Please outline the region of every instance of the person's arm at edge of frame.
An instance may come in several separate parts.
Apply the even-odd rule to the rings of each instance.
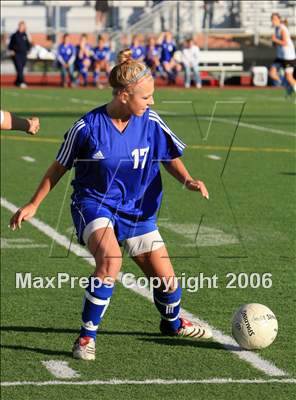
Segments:
[[[38,187],[36,191],[31,199],[26,205],[21,208],[11,217],[10,222],[10,228],[13,230],[21,228],[22,221],[26,221],[34,216],[38,208],[41,203],[58,182],[65,173],[66,173],[67,169],[57,161],[54,161],[48,169]]]
[[[23,131],[29,134],[34,135],[37,133],[40,127],[39,118],[35,117],[28,118],[24,118],[18,117],[12,113],[7,111],[0,111],[4,113],[3,117],[3,121],[1,124],[1,130],[16,130]]]
[[[162,163],[166,170],[181,183],[189,190],[194,191],[200,191],[204,198],[209,199],[209,194],[207,189],[203,181],[195,179],[193,179],[187,170],[184,164],[179,157],[169,161],[163,161]]]

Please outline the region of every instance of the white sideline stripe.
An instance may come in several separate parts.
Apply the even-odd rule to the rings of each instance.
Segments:
[[[33,97],[47,99],[57,100],[61,100],[65,103],[65,99],[60,96],[44,95],[36,93],[29,93],[31,94],[26,93],[22,93],[22,96]],[[71,98],[68,98],[68,101],[72,103],[78,103],[82,104],[95,105],[98,107],[102,106],[105,103],[99,103],[95,101],[81,99],[73,97],[69,97]],[[6,93],[12,96],[17,96],[21,95],[17,92],[8,92]]]
[[[296,379],[291,378],[289,379],[239,379],[237,380],[229,378],[208,378],[210,379],[194,380],[165,380],[161,379],[139,380],[126,380],[114,379],[106,381],[101,380],[79,381],[54,381],[56,380],[39,382],[35,381],[25,381],[3,382],[2,381],[1,386],[9,387],[10,386],[27,386],[29,385],[34,386],[75,385],[79,386],[92,385],[160,385],[171,385],[202,384],[268,384],[272,383],[289,384],[296,384]]]
[[[296,134],[291,132],[278,129],[275,129],[257,125],[256,124],[252,124],[241,122],[239,122],[239,127],[244,127],[252,129],[259,131],[272,133],[285,136],[296,137]],[[219,122],[225,123],[226,124],[237,125],[237,121],[230,119],[229,119],[217,117],[210,118],[212,117],[197,117],[200,118],[198,119],[211,121],[212,120]]]
[[[29,162],[33,163],[31,162],[35,162],[37,161],[33,158],[29,156],[22,156],[21,158],[25,161]]]
[[[270,128],[254,124],[245,123],[240,121],[239,126],[240,127],[244,127],[252,129],[259,131],[272,133],[285,136],[296,137],[295,133],[283,130]],[[221,122],[226,124],[237,125],[237,121],[230,119],[223,118],[217,117],[205,117],[197,116],[196,118],[201,119],[199,120],[214,121]],[[157,113],[164,116],[168,115],[171,116],[183,116],[185,115],[181,113],[171,112],[163,110],[157,110]],[[191,117],[194,117],[193,113]]]
[[[43,361],[41,362],[49,372],[57,378],[65,379],[69,379],[73,378],[80,377],[80,374],[71,368],[69,367],[68,362],[55,360],[51,360],[47,361]]]
[[[257,354],[249,351],[242,350],[238,345],[233,338],[216,329],[203,320],[181,308],[180,313],[183,316],[193,322],[202,323],[208,325],[212,329],[213,333],[213,339],[221,344],[225,348],[232,353],[250,364],[255,368],[263,372],[268,375],[273,376],[286,376],[289,374],[284,371],[278,368],[272,363],[262,358]],[[149,290],[138,286],[135,283],[133,286],[129,287],[131,290],[141,295],[149,300],[153,303],[153,297]],[[121,276],[117,278],[121,279],[123,274],[121,272]]]
[[[247,362],[257,369],[270,376],[285,376],[289,375],[285,371],[278,368],[272,363],[262,358],[257,354],[247,351],[242,350],[231,337],[216,329],[213,328],[213,339],[221,344],[225,348],[242,360]],[[90,258],[90,253],[78,245],[71,243],[66,236],[60,234],[48,225],[36,218],[31,218],[28,222],[40,231],[54,240],[59,244],[79,256],[84,256],[86,262],[95,267],[95,262],[93,258]],[[153,302],[152,294],[148,289],[136,287],[136,280],[134,284],[130,289],[144,297]],[[1,197],[1,206],[14,213],[18,210],[18,207]],[[181,308],[181,313],[187,318],[193,321],[204,322],[192,314]],[[123,274],[121,272],[118,276],[118,280],[122,281]]]

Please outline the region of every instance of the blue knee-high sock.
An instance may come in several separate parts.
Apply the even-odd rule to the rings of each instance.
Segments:
[[[95,339],[98,327],[105,312],[109,304],[111,296],[113,291],[114,285],[106,284],[102,283],[99,279],[91,277],[89,281],[89,285],[86,289],[82,313],[82,322],[80,334],[81,337],[85,336],[89,336]],[[91,281],[93,281],[93,289],[91,286]]]
[[[99,78],[99,72],[95,71],[94,70],[93,76],[94,82],[97,83]]]
[[[168,329],[174,331],[178,330],[181,324],[179,316],[182,291],[181,287],[179,286],[175,291],[170,293],[164,292],[154,289],[153,293],[154,297],[154,301],[157,308],[161,315],[161,317],[167,325]]]
[[[83,69],[80,71],[83,79],[84,84],[86,85],[88,80],[88,74],[87,70]]]

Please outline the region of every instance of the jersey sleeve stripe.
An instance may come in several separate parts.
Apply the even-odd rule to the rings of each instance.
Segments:
[[[78,131],[83,127],[85,126],[85,125],[84,121],[80,120],[72,127],[70,131],[61,148],[60,154],[58,155],[57,160],[58,161],[63,165],[65,165],[66,164],[71,153],[72,147],[76,136]]]
[[[154,121],[158,123],[167,134],[171,137],[173,141],[177,146],[179,148],[182,150],[187,146],[174,135],[172,133],[166,126],[162,125],[158,119],[150,117],[149,119]]]
[[[160,117],[157,113],[152,110],[149,110],[150,115],[153,116],[159,120],[161,124],[165,126],[168,131],[169,131],[172,136],[173,136],[186,147],[186,144],[175,135],[166,124]]]
[[[186,144],[179,138],[175,135],[165,123],[159,116],[158,114],[151,110],[149,110],[149,119],[152,119],[156,121],[161,125],[163,129],[178,141],[183,147],[184,149],[186,146]]]
[[[58,161],[61,163],[63,163],[64,159],[72,145],[73,140],[75,137],[76,129],[81,125],[83,121],[78,121],[77,123],[73,125],[73,126],[69,131],[65,140],[61,148],[60,153],[57,158],[57,162]]]

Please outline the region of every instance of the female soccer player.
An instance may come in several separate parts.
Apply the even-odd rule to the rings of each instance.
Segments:
[[[276,48],[276,58],[273,64],[270,69],[269,73],[271,78],[276,82],[282,83],[278,72],[279,68],[284,70],[284,76],[288,84],[287,88],[287,93],[289,94],[296,91],[296,81],[293,76],[295,65],[296,67],[296,61],[295,48],[291,38],[290,34],[286,25],[282,23],[280,15],[277,13],[273,13],[271,16],[272,25],[274,26],[275,32],[272,36],[272,41]]]
[[[63,36],[62,43],[59,45],[58,50],[57,59],[61,74],[61,86],[67,87],[67,74],[69,77],[69,86],[73,86],[75,80],[74,75],[74,66],[76,55],[76,49],[74,45],[70,43],[70,39],[69,34],[65,33]]]
[[[161,60],[160,60],[164,70],[166,73],[168,77],[168,84],[175,84],[177,75],[181,70],[182,68],[180,64],[174,59],[174,54],[176,51],[176,45],[173,39],[172,33],[168,31],[163,34],[162,48],[161,55]]]
[[[88,79],[88,72],[91,65],[91,58],[93,54],[92,49],[88,42],[88,37],[86,34],[82,34],[80,38],[80,41],[78,46],[76,46],[76,55],[75,66],[77,73],[78,71],[77,83],[79,86],[79,77],[81,74],[83,81],[83,86],[87,87]]]
[[[103,36],[99,34],[98,38],[98,42],[97,46],[93,50],[93,55],[92,60],[93,58],[94,81],[94,85],[102,90],[103,86],[100,82],[100,74],[101,72],[105,72],[107,76],[109,76],[110,70],[110,63],[109,65],[111,51]]]
[[[209,328],[201,324],[194,324],[179,317],[181,294],[181,290],[175,277],[174,270],[156,224],[156,215],[161,203],[162,191],[159,162],[162,162],[167,171],[190,190],[200,191],[203,197],[208,198],[208,192],[203,182],[192,178],[180,159],[185,145],[150,107],[153,103],[154,82],[149,68],[142,63],[132,59],[131,50],[127,49],[119,53],[119,63],[110,71],[109,82],[113,90],[113,99],[109,103],[91,111],[78,120],[68,132],[55,160],[46,173],[32,199],[11,218],[10,225],[13,230],[21,227],[22,221],[30,219],[36,212],[40,204],[69,168],[75,165],[71,211],[79,242],[86,245],[95,259],[96,267],[85,293],[80,334],[73,347],[73,356],[78,359],[95,360],[95,343],[97,328],[108,306],[114,287],[114,282],[121,268],[122,256],[119,245],[124,245],[125,249],[148,277],[157,277],[162,282],[169,283],[169,290],[165,290],[163,285],[158,289],[154,288],[154,296],[155,304],[161,315],[160,329],[163,334],[175,336],[188,336],[199,339],[210,338],[212,334]]]

